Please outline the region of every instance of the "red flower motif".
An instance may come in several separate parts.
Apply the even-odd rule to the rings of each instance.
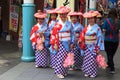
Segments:
[[[101,28],[98,28],[98,32],[100,29]]]
[[[95,31],[92,35],[92,36],[96,36],[96,32]]]

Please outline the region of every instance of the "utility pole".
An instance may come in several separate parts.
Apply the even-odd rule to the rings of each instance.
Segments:
[[[84,12],[88,12],[88,7],[89,3],[88,5],[89,1],[87,0],[86,0],[86,4],[85,8],[86,6],[86,11]],[[85,18],[85,26],[87,26],[87,18]]]

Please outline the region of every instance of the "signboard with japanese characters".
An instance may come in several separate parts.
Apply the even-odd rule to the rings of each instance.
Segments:
[[[9,20],[10,18],[9,23],[9,29],[15,32],[17,32],[19,24],[18,26],[19,11],[19,7],[15,5],[10,5],[10,16]]]
[[[18,32],[19,25],[19,21],[20,17],[19,15],[20,13],[20,9],[21,1],[23,0],[10,0],[10,4],[9,13],[9,30],[16,32]]]

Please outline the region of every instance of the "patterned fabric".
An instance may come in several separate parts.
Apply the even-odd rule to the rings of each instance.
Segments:
[[[45,21],[40,25],[39,23],[38,23],[32,27],[32,29],[30,33],[30,39],[32,43],[32,45],[35,45],[37,40],[38,35],[37,37],[36,33],[40,33],[40,32],[44,33],[47,28],[47,25]]]
[[[45,32],[44,33],[45,37],[46,35],[45,40],[45,47],[48,48],[50,47],[50,39],[51,31],[55,24],[56,24],[57,20],[53,21],[54,20],[50,21],[50,22]]]
[[[68,52],[66,50],[60,42],[60,44],[59,49],[57,54],[56,55],[56,65],[54,70],[56,75],[57,74],[66,75],[68,71],[68,69],[63,67],[63,63],[66,57]]]
[[[82,69],[84,73],[91,76],[92,74],[92,76],[96,76],[97,75],[98,67],[95,56],[97,56],[95,54],[91,54],[91,51],[87,48],[85,51],[84,58],[83,62]]]
[[[56,61],[56,54],[50,54],[50,67],[55,67]]]
[[[49,51],[48,50],[44,48],[42,51],[40,51],[36,50],[35,53],[35,64],[40,67],[47,67],[48,61],[48,55]]]
[[[71,35],[72,33],[72,26],[71,22],[67,21],[64,23],[60,20],[59,20],[53,28],[51,34],[50,40],[50,44],[53,46],[55,45],[59,46],[59,41],[62,42],[62,43],[65,48],[65,50],[66,48],[68,52],[70,50],[69,47],[69,46],[72,42],[72,37],[74,36],[70,35],[70,41],[68,38],[67,41],[59,40],[59,33],[63,32],[61,33],[66,32],[70,32]],[[51,48],[55,49],[53,47]]]
[[[72,50],[73,53],[75,54],[74,59],[75,63],[74,64],[74,68],[77,69],[81,69],[82,64],[83,60],[83,58],[80,53],[80,49],[78,49],[76,45],[75,45],[73,49]]]

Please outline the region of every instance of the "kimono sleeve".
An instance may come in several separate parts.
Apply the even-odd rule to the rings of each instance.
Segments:
[[[75,31],[73,29],[72,23],[71,26],[70,32],[71,36],[70,35],[71,39],[70,43],[73,44],[75,40]]]
[[[98,36],[97,42],[97,46],[98,46],[100,50],[104,50],[104,38],[102,32],[100,28],[98,28],[97,36]]]
[[[50,40],[50,44],[52,45],[57,44],[58,46],[59,42],[59,36],[58,35],[59,31],[62,27],[62,25],[58,24],[56,24],[53,28],[51,33]]]
[[[30,34],[30,39],[32,43],[32,45],[36,45],[35,44],[37,40],[37,35],[35,33],[38,29],[38,27],[36,26],[34,26],[31,31]]]
[[[85,27],[80,34],[79,40],[81,40],[81,42],[79,42],[79,45],[82,50],[84,50],[86,48],[85,39],[85,34],[87,30],[87,27]]]

